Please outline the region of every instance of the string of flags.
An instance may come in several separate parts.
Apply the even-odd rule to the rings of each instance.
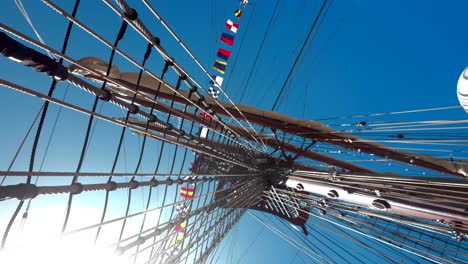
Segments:
[[[176,213],[176,217],[184,219],[185,220],[175,225],[173,229],[174,233],[170,241],[170,245],[171,249],[165,252],[164,257],[166,261],[171,258],[178,255],[182,249],[183,245],[183,240],[185,239],[188,222],[188,217],[187,215],[190,209],[191,204],[195,193],[195,183],[191,183],[180,188],[180,196],[183,201],[175,206]],[[185,180],[196,179],[198,176],[191,175],[187,175],[182,179]],[[197,157],[198,153],[192,150],[192,153]],[[192,170],[194,166],[194,163],[190,163]]]
[[[188,220],[186,216],[190,208],[191,200],[194,196],[195,192],[195,184],[191,183],[184,187],[180,188],[180,197],[185,200],[188,200],[178,204],[175,208],[177,217],[183,218],[185,217],[184,221],[176,225],[173,230],[174,232],[170,244],[172,248],[165,253],[165,257],[168,258],[178,255],[181,250],[185,236]],[[218,48],[217,58],[212,68],[221,74],[225,74],[228,60],[231,55],[231,51],[224,48]],[[225,24],[230,33],[223,32],[220,39],[224,43],[231,47],[234,45],[234,39],[239,27],[239,24],[229,19],[228,19]],[[213,75],[214,82],[210,80],[209,94],[216,99],[219,97],[220,91],[215,88],[221,88],[224,78],[218,75]],[[235,10],[234,15],[239,21],[242,14],[242,8],[248,4],[249,0],[239,0],[241,8]],[[208,134],[208,128],[202,126],[200,129],[199,134],[201,138],[206,138]],[[212,116],[206,113],[200,113],[199,115],[210,120]],[[183,179],[186,180],[191,178],[195,179],[197,176],[187,176]],[[191,167],[192,172],[195,166],[192,162]],[[198,156],[197,152],[192,151],[195,156]]]
[[[187,214],[190,208],[191,200],[193,198],[195,191],[195,184],[191,183],[192,184],[187,184],[187,187],[181,187],[180,192],[180,196],[183,202],[178,204],[175,208],[177,217],[185,219],[180,223],[175,225],[174,230],[173,228],[174,233],[170,241],[170,246],[173,248],[165,253],[166,260],[172,257],[177,255],[181,251],[186,231],[188,221]],[[183,180],[195,179],[198,177],[196,176],[186,176]]]
[[[238,31],[239,27],[239,23],[237,23],[231,19],[227,19],[225,26],[229,32],[222,32],[220,40],[228,46],[231,47],[234,45],[235,35]],[[231,55],[231,51],[227,49],[223,48],[219,48],[217,54],[217,58],[212,68],[220,74],[224,75],[226,71],[228,63],[227,61]],[[209,94],[216,100],[219,96],[219,92],[216,88],[222,87],[223,77],[214,75],[213,78],[216,82],[210,81],[210,83]],[[234,11],[234,15],[239,21],[243,12],[243,8],[250,2],[247,0],[240,0],[239,3],[241,7]]]

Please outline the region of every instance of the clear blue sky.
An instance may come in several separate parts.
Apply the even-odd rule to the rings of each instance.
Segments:
[[[286,87],[286,96],[278,111],[298,118],[315,119],[347,115],[457,105],[456,83],[461,72],[468,64],[468,37],[466,33],[466,13],[468,2],[463,0],[439,1],[387,1],[335,0],[305,54],[293,79]],[[247,89],[241,102],[265,109],[271,108],[322,1],[281,1],[262,50],[256,58],[276,1],[258,0],[246,8],[239,26],[225,78],[225,88],[236,103],[241,101],[242,90]],[[206,67],[211,69],[218,47],[229,48],[219,40],[221,32],[227,32],[223,23],[229,18],[235,20],[233,12],[238,6],[236,0],[210,1],[186,1],[160,0],[152,2],[154,6]],[[239,225],[238,254],[245,253],[240,263],[288,263],[295,258],[294,263],[304,263],[294,256],[297,251],[249,217],[245,216]],[[1,116],[6,129],[1,129],[0,168],[6,169],[23,135],[41,104],[38,100],[4,89],[0,89],[0,102],[4,110]],[[44,170],[58,170],[75,166],[79,153],[74,147],[80,145],[84,131],[76,131],[76,127],[82,127],[88,121],[82,115],[66,111],[59,125],[59,131],[45,164]],[[60,50],[67,21],[38,1],[23,1],[45,42]],[[155,35],[159,37],[164,48],[202,83],[208,86],[208,80],[140,1],[133,1],[142,19]],[[90,25],[107,39],[113,41],[120,25],[118,17],[100,1],[83,1],[77,17]],[[114,151],[104,152],[118,137],[118,130],[100,122],[100,129],[94,140],[100,140],[100,145],[90,152],[83,169],[108,171]],[[49,79],[0,57],[0,77],[44,92],[48,89]],[[107,60],[109,50],[75,28],[72,35],[69,53],[72,57],[96,56]],[[0,10],[1,22],[31,36],[31,31],[12,1],[4,1]],[[130,29],[120,47],[140,61],[147,44]],[[70,89],[67,97],[70,101],[90,107],[90,97],[75,89]],[[443,114],[431,113],[430,117],[422,115],[417,118],[448,119],[466,118],[464,111],[460,109]],[[24,151],[14,169],[23,170],[28,163],[29,151]],[[146,155],[141,172],[152,171],[154,156]],[[118,55],[115,61],[124,71],[136,71]],[[159,74],[162,60],[149,60],[148,66]],[[63,0],[56,2],[70,12],[72,1]],[[138,144],[137,137],[128,137],[127,145]],[[56,95],[60,99],[66,85],[60,85]],[[252,239],[257,239],[250,250],[245,251]],[[68,135],[74,133],[79,140],[75,143]],[[128,163],[134,162],[135,156],[130,155]],[[44,153],[44,141],[38,151]],[[119,169],[124,171],[124,163],[119,163]],[[103,111],[115,112],[104,107]],[[148,143],[155,147],[160,143]],[[58,108],[53,108],[51,112],[56,113]],[[45,126],[50,129],[52,122]],[[65,144],[69,147],[60,149]]]

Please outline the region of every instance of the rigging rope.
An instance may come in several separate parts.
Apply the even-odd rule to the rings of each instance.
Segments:
[[[176,87],[174,91],[173,98],[169,109],[166,122],[157,123],[157,125],[165,124],[163,126],[164,132],[158,134],[154,134],[159,131],[153,129],[148,133],[149,127],[149,121],[148,116],[152,114],[153,110],[153,106],[157,104],[156,98],[152,100],[148,100],[152,105],[151,110],[149,114],[145,112],[140,111],[137,115],[145,117],[147,121],[146,128],[142,130],[142,127],[131,125],[133,124],[128,124],[129,115],[131,107],[132,106],[137,95],[144,96],[144,94],[138,91],[141,75],[143,71],[146,71],[144,61],[140,66],[136,66],[140,68],[139,78],[137,82],[136,87],[128,87],[130,86],[124,87],[130,91],[134,92],[130,95],[134,97],[129,105],[128,103],[130,97],[122,97],[118,99],[123,101],[113,101],[113,103],[118,105],[122,107],[127,110],[125,121],[121,120],[117,121],[100,114],[94,112],[95,108],[94,106],[93,111],[89,111],[72,104],[68,104],[63,101],[65,99],[59,100],[52,98],[50,93],[47,97],[43,94],[32,91],[33,90],[26,89],[17,85],[12,84],[2,80],[0,84],[14,89],[20,91],[24,92],[30,95],[36,96],[45,100],[46,101],[45,106],[49,102],[57,103],[59,105],[66,106],[73,109],[73,110],[81,112],[89,115],[90,121],[95,117],[103,119],[110,122],[115,121],[112,123],[122,126],[122,133],[121,133],[119,146],[114,160],[114,164],[111,173],[88,173],[78,172],[81,170],[78,168],[77,173],[69,172],[63,172],[64,174],[60,174],[60,172],[38,172],[31,169],[25,172],[10,172],[9,168],[5,175],[12,175],[16,173],[18,175],[22,174],[28,177],[28,183],[30,183],[32,176],[37,175],[35,176],[44,175],[51,175],[62,176],[65,174],[68,174],[72,176],[75,176],[74,180],[71,185],[63,186],[44,186],[38,187],[39,189],[38,194],[66,193],[70,193],[70,197],[75,194],[76,188],[81,186],[83,189],[83,191],[90,191],[99,190],[103,191],[106,190],[106,193],[109,194],[108,190],[114,188],[114,183],[116,184],[117,188],[123,188],[128,189],[129,196],[128,196],[126,212],[124,217],[118,220],[112,219],[111,221],[115,220],[116,221],[123,221],[124,224],[122,226],[119,239],[115,245],[119,245],[123,242],[129,241],[134,238],[139,237],[135,241],[129,242],[131,243],[122,247],[126,248],[127,246],[130,248],[136,247],[136,253],[134,253],[135,259],[134,257],[134,262],[136,262],[136,257],[139,252],[149,249],[151,246],[151,258],[159,256],[166,250],[168,249],[167,245],[168,239],[173,233],[170,227],[183,219],[179,216],[173,219],[174,205],[180,204],[180,202],[176,202],[177,197],[177,193],[175,193],[174,203],[170,201],[166,204],[166,196],[169,201],[170,199],[168,193],[173,190],[168,190],[168,185],[175,186],[176,190],[179,185],[184,183],[181,178],[182,174],[182,170],[185,163],[187,148],[193,149],[200,153],[205,153],[210,156],[219,159],[220,157],[216,152],[211,151],[210,147],[209,142],[214,142],[215,133],[211,133],[211,141],[209,141],[207,137],[203,139],[200,139],[201,144],[199,149],[189,144],[190,139],[185,143],[180,141],[181,139],[185,139],[181,134],[173,133],[169,133],[168,129],[169,125],[174,126],[170,123],[171,115],[173,115],[180,118],[181,117],[176,115],[176,110],[179,110],[180,106],[174,106],[174,97],[177,93],[177,91],[180,85],[181,79],[183,75],[178,73],[180,73],[180,68],[174,68],[179,77],[178,85]],[[196,259],[200,252],[200,256],[197,261],[200,262],[206,262],[208,259],[208,257],[213,250],[216,251],[218,248],[219,243],[224,236],[227,235],[228,231],[235,226],[234,224],[238,221],[239,217],[243,214],[243,210],[233,209],[230,211],[233,215],[232,217],[221,218],[224,212],[224,216],[228,210],[220,209],[216,210],[217,214],[216,215],[211,211],[212,214],[205,213],[210,211],[211,207],[218,204],[214,202],[207,203],[208,197],[209,196],[216,193],[227,190],[231,190],[236,187],[240,188],[248,184],[246,182],[238,184],[222,190],[218,190],[214,189],[216,184],[213,180],[213,190],[211,190],[211,186],[212,182],[209,182],[208,189],[207,193],[203,194],[203,185],[200,190],[196,189],[202,194],[194,198],[189,202],[194,202],[195,198],[197,200],[197,204],[194,208],[194,211],[190,213],[193,218],[193,223],[189,223],[191,224],[187,226],[194,229],[190,229],[190,236],[188,236],[186,240],[187,244],[183,251],[179,252],[178,256],[174,257],[171,257],[171,260],[176,260],[174,259],[181,260],[179,259],[185,255],[185,262],[189,261],[189,257],[194,253]],[[375,222],[371,223],[367,223],[363,220],[361,216],[356,216],[356,214],[362,213],[367,211],[359,211],[349,205],[343,204],[339,204],[338,202],[332,203],[336,208],[330,209],[335,217],[340,211],[347,212],[355,217],[351,217],[343,223],[349,226],[355,227],[361,225],[363,230],[370,230],[371,235],[376,235],[375,230],[377,228],[382,227],[386,233],[384,234],[387,235],[392,234],[407,235],[411,237],[411,239],[414,239],[414,245],[408,245],[409,248],[416,248],[417,246],[424,247],[428,250],[431,245],[428,241],[423,240],[427,238],[421,238],[422,232],[415,231],[415,234],[411,234],[408,230],[412,228],[416,229],[421,227],[424,223],[415,222],[411,222],[408,220],[402,218],[402,219],[388,217],[384,217],[384,216],[380,214],[374,215],[375,218],[380,218],[385,219],[386,222],[376,223]],[[129,175],[127,171],[124,173],[115,173],[115,167],[117,163],[120,152],[121,145],[126,143],[122,141],[127,127],[139,132],[144,136],[143,143],[139,146],[140,152],[140,156],[139,156],[136,168],[132,174],[132,176],[130,180],[126,182],[121,183],[117,183],[111,181],[112,177],[117,176],[127,176]],[[163,156],[166,160],[166,157],[170,164],[170,151],[171,151],[170,147],[173,147],[174,153],[172,157],[172,163],[170,166],[170,173],[166,176],[171,176],[166,179],[167,180],[159,181],[160,184],[165,184],[164,199],[160,207],[155,207],[160,209],[159,211],[162,212],[165,207],[171,211],[168,221],[163,220],[163,224],[160,225],[160,219],[162,219],[162,213],[158,217],[158,222],[154,228],[144,230],[145,223],[146,217],[146,213],[155,208],[150,206],[150,202],[153,188],[154,187],[155,179],[154,177],[164,175],[160,173],[158,174],[160,167],[161,163],[163,168],[165,161],[161,160]],[[135,188],[148,186],[149,190],[148,199],[146,204],[146,208],[137,215],[143,216],[143,221],[140,227],[140,232],[134,235],[130,238],[123,238],[123,235],[125,227],[125,221],[130,218],[129,215],[129,211],[130,207],[134,208],[133,207],[132,203],[135,204],[135,199],[131,199],[131,192]],[[155,172],[153,174],[147,173],[142,173],[138,174],[138,170],[139,171],[144,169],[139,168],[144,165],[142,165],[142,159],[145,147],[146,139],[148,137],[162,140],[162,143],[160,147],[160,152],[159,154]],[[396,184],[388,190],[397,190],[401,186],[405,186],[402,184],[409,182],[413,184],[410,187],[414,185],[421,184],[418,182],[414,183],[409,180],[405,180],[405,182],[399,182],[392,179],[384,179],[380,182],[378,178],[375,182],[371,182],[366,186],[371,187],[378,186],[382,186],[389,183]],[[109,176],[107,184],[82,184],[77,182],[78,177],[82,176]],[[218,120],[214,119],[218,122],[215,125],[214,131],[216,131],[218,125],[221,125],[221,132],[217,134],[218,136],[218,144],[222,138],[223,142],[228,141],[230,145],[231,143],[234,144],[236,143],[229,136],[226,131],[231,131],[228,126],[225,125],[228,123],[222,123]],[[285,214],[288,214],[288,209],[284,201],[281,201],[280,197],[277,193],[275,197],[275,195],[268,196],[270,200],[271,200],[273,204],[277,205],[280,210],[283,210]],[[312,251],[321,258],[328,262],[332,262],[334,259],[329,259],[330,255],[326,254],[321,248],[316,247],[316,250],[313,250],[312,247],[307,248],[304,244],[301,248],[303,248],[306,250]],[[236,158],[244,153],[240,151],[235,152],[237,153],[232,153],[230,160],[224,156],[221,157],[225,162],[235,163],[234,164],[246,166],[244,161],[240,159],[235,159]],[[179,145],[185,148],[184,156],[180,170],[178,174],[172,173],[177,170],[176,167],[175,162],[178,155]],[[106,76],[100,73],[99,77],[103,79],[103,87],[105,87],[106,83],[110,83],[120,85],[119,83],[112,80],[108,78],[110,68],[112,65],[112,59],[107,66],[107,72]],[[19,34],[12,32],[17,36],[24,39],[29,42],[43,49],[52,54],[56,54],[51,48],[44,44],[38,46],[35,41],[30,41]],[[349,182],[353,183],[353,180],[362,182],[361,183],[371,178],[363,178],[348,176],[347,178],[343,176],[341,183]],[[399,231],[400,225],[393,224],[397,228],[396,231],[393,231],[389,228],[392,226],[392,222],[399,221],[397,220],[401,220],[397,223],[403,223],[412,227],[410,228],[404,229],[404,231]],[[79,167],[81,167],[81,162],[84,156],[86,156],[86,151],[91,145],[90,140],[85,140],[84,144],[85,144],[84,148],[83,148],[81,157],[80,158]],[[153,244],[139,251],[139,247],[145,242],[146,238],[154,237]],[[249,201],[243,201],[243,199],[236,199],[235,202],[246,202],[246,205],[250,205],[250,202],[257,196],[254,189],[248,189],[251,191],[252,199],[244,199]],[[145,182],[141,182],[135,181],[135,177],[139,176],[141,177],[145,176],[152,177],[149,181]],[[192,92],[190,92],[185,104],[184,113],[185,113],[189,104],[194,105],[191,98]],[[217,175],[221,178],[217,178],[217,180],[230,179],[234,176],[232,175]],[[179,128],[175,131],[180,131],[184,128],[183,124],[185,116],[182,116],[182,120],[178,126],[175,127]],[[428,187],[419,187],[419,191],[415,191],[412,193],[420,193],[424,190],[431,190],[432,186]],[[16,211],[13,215],[13,222],[16,216],[21,208],[23,201],[21,201]],[[253,175],[247,174],[246,176],[252,176],[254,184],[259,181],[258,175]],[[104,210],[104,214],[101,219],[100,223],[98,227],[99,228],[104,225],[105,221],[107,223],[104,218],[106,208]],[[116,51],[120,53],[117,48],[117,44],[113,45],[109,45],[113,53]],[[306,202],[311,206],[313,202],[317,202],[318,198],[316,199],[311,198]],[[197,104],[194,112],[194,116],[196,115],[198,110],[203,110],[200,105]],[[8,234],[8,230],[7,230],[2,241],[2,247],[4,246],[6,239],[6,235]],[[393,197],[405,197],[405,195],[398,194],[389,194]],[[5,186],[7,187],[0,186],[1,190],[11,189],[10,186]],[[67,207],[67,211],[72,210],[71,201]],[[71,27],[72,21],[78,21],[71,18],[69,25],[69,30]],[[99,94],[95,89],[92,93],[93,95],[98,96]],[[289,204],[299,210],[300,210],[299,205]],[[147,232],[154,232],[147,237],[143,237],[141,236],[149,233]],[[192,121],[190,131],[190,135],[194,126],[194,122]],[[166,150],[164,147],[166,142],[174,144],[172,145],[167,145]],[[60,59],[67,58],[63,54],[65,52],[62,52],[63,56],[59,55]],[[439,197],[443,197],[435,192],[434,198]],[[75,81],[74,85],[78,84],[78,86],[83,85],[80,83],[76,80]],[[437,244],[432,244],[437,248],[444,248]],[[455,250],[446,250],[448,251],[455,252],[462,251],[459,249]],[[159,246],[157,250],[153,253],[153,249],[155,246]],[[161,74],[161,81],[159,84],[159,86],[163,83],[162,80],[164,76]],[[221,201],[229,201],[230,198],[226,197]],[[2,25],[2,28],[7,31],[10,29]],[[286,137],[286,132],[283,135],[283,144]],[[207,121],[210,128],[212,120]],[[395,239],[392,243],[396,244],[399,240]],[[159,238],[164,235],[168,235],[163,239],[159,239]],[[306,240],[309,241],[304,243],[310,246],[310,240]],[[204,202],[199,205],[204,195]],[[148,42],[153,46],[154,40]],[[41,168],[39,171],[42,169],[42,165],[44,161],[45,155],[41,164]],[[234,252],[233,250],[229,252],[231,252],[231,256],[234,256]],[[380,255],[388,260],[390,260],[383,253],[384,256]],[[50,5],[50,1],[43,0],[46,2]],[[461,257],[467,254],[460,253]],[[170,178],[177,175],[176,179]],[[193,176],[196,174],[185,174],[188,175]],[[417,200],[421,198],[415,197],[414,199]],[[432,134],[432,136],[436,136],[439,134]],[[124,58],[129,55],[122,55]],[[37,135],[40,134],[40,130],[36,135],[38,139]],[[222,222],[225,218],[228,221]],[[203,120],[203,124],[207,124],[204,122],[207,120]],[[37,182],[32,185],[37,186]],[[98,238],[98,233],[96,236],[96,241]],[[125,145],[123,145],[124,151],[125,152]],[[79,67],[82,67],[78,64],[75,64]],[[225,133],[222,132],[225,127]],[[416,237],[417,234],[419,234],[419,238]],[[214,254],[211,260],[211,262],[214,258]],[[97,72],[89,71],[92,73],[96,73]],[[49,143],[52,137],[51,134],[51,138],[49,138]],[[297,142],[297,140],[295,137],[294,141]],[[153,212],[158,211],[156,208]],[[434,250],[435,253],[440,251]],[[126,23],[125,19],[122,23]],[[292,136],[289,140],[293,140]],[[457,139],[451,138],[453,141]],[[142,187],[142,195],[144,195]],[[159,261],[163,261],[163,259],[159,259]],[[132,63],[133,58],[132,60],[128,60]],[[302,143],[304,146],[305,140]],[[89,124],[88,126],[88,133],[89,131]],[[429,139],[422,139],[427,141]],[[174,107],[173,111],[170,110]],[[237,218],[234,217],[235,213]],[[169,249],[174,247],[170,246]],[[382,128],[386,128],[383,125]],[[161,137],[160,134],[164,134]],[[126,154],[124,153],[124,159]],[[406,188],[400,188],[404,190]],[[453,203],[457,203],[454,200]],[[235,229],[233,232],[237,232]],[[408,232],[408,234],[405,233],[405,231]],[[297,241],[292,243],[298,243]],[[416,252],[422,252],[420,250]],[[330,6],[329,4],[327,11]],[[65,15],[62,13],[63,16],[67,16]],[[238,205],[236,204],[230,204],[233,205]],[[311,45],[309,42],[309,47]],[[53,84],[55,87],[55,82]],[[147,99],[145,95],[145,100]],[[44,117],[46,115],[43,113]],[[453,182],[449,184],[454,184]],[[213,220],[215,222],[213,225]],[[81,232],[80,230],[76,232]],[[160,240],[158,240],[156,243],[156,239]],[[135,90],[130,89],[134,88]],[[445,136],[449,137],[450,135]],[[418,134],[421,136],[422,134]],[[200,182],[202,181],[200,178]],[[186,201],[182,201],[185,203]],[[10,220],[10,224],[12,223]],[[431,228],[430,226],[427,228]],[[377,237],[379,237],[377,233]],[[232,242],[234,243],[234,239]],[[203,248],[205,249],[203,252]],[[69,17],[66,18],[70,19]],[[95,37],[98,39],[100,38]],[[107,197],[106,202],[107,204]],[[82,68],[85,69],[85,67]],[[157,92],[156,95],[157,98]],[[84,149],[84,155],[83,153]],[[73,206],[76,207],[76,205]],[[430,255],[430,253],[427,254]],[[150,260],[147,261],[150,262]],[[72,22],[75,23],[77,22]],[[294,77],[294,72],[293,75]],[[86,89],[88,88],[83,88]],[[159,87],[158,89],[159,92]],[[326,148],[321,148],[324,149]],[[47,148],[46,151],[47,153]],[[189,181],[185,182],[186,183]],[[282,191],[277,191],[280,192]],[[202,230],[203,227],[203,232]],[[441,258],[436,258],[439,259]]]
[[[201,85],[187,72],[178,64],[176,63],[174,59],[167,54],[158,43],[155,43],[154,38],[150,32],[142,22],[137,19],[136,21],[129,21],[129,24],[148,41],[152,43],[155,48],[165,60],[172,62],[172,67],[180,77],[184,75],[188,78],[183,81],[190,87],[190,88],[195,86],[190,82],[194,83],[199,87],[207,94],[208,94],[207,90]],[[256,142],[260,144],[257,139],[250,134],[243,124],[238,121],[227,109],[216,100],[214,100],[218,105],[246,131]],[[126,19],[116,7],[108,0],[103,1],[115,12],[125,20]],[[132,9],[122,0],[117,0],[117,2],[122,9],[127,10]],[[255,150],[254,146],[248,141],[245,142],[250,146],[252,150]],[[212,114],[213,117],[221,123],[221,121],[216,115]],[[238,133],[231,130],[236,136],[240,137]],[[174,91],[180,96],[182,96],[175,89]],[[195,106],[198,108],[203,111],[199,106]],[[229,127],[224,126],[229,130]],[[209,109],[208,105],[205,106]],[[232,105],[237,108],[234,104]]]
[[[249,84],[253,72],[256,67],[260,53],[263,51],[263,47],[268,36],[271,31],[270,30],[272,23],[276,17],[277,16],[277,12],[280,0],[276,0],[276,3],[271,16],[270,17],[269,21],[264,34],[262,40],[255,56],[254,57],[254,63],[252,66],[246,81],[241,85],[242,89],[241,95],[240,96],[239,103],[242,103],[243,98]],[[237,55],[236,60],[238,57]],[[248,24],[247,27],[248,29]]]
[[[399,111],[389,112],[383,112],[367,114],[354,115],[338,117],[324,118],[320,119],[316,119],[316,121],[336,120],[343,119],[359,118],[364,117],[376,116],[393,115],[403,114],[412,113],[419,113],[423,112],[436,111],[454,109],[463,108],[460,106],[447,106],[443,107],[440,107],[426,108],[410,110]]]
[[[48,0],[41,0],[51,8],[63,16],[71,22],[77,25],[86,32],[116,52],[137,67],[141,69],[154,79],[164,84],[168,88],[175,92],[182,98],[194,106],[194,107],[203,111],[201,107],[185,97],[166,83],[161,80],[152,72],[138,63],[131,57],[104,39],[104,38],[97,34],[84,24],[79,22],[76,18],[70,15],[65,11],[50,1]],[[52,53],[72,63],[72,64],[89,72],[108,82],[118,86],[132,93],[135,93],[128,85],[114,79],[108,77],[96,71],[77,62],[64,54],[60,53],[49,47],[33,40],[21,34],[10,28],[0,24],[1,28],[44,50]],[[213,112],[212,114],[213,118],[219,122],[232,133],[236,135],[236,132],[231,130]],[[159,48],[159,44],[152,38],[150,38],[142,34],[148,42],[152,44],[155,47]],[[140,96],[149,102],[158,104],[158,102],[152,99],[146,97],[146,95],[140,92],[136,92]],[[132,22],[111,5],[113,4],[108,3],[116,13],[117,12],[126,22]],[[189,87],[193,88],[195,92],[198,95],[196,87],[189,83]],[[208,106],[204,100],[203,102],[203,96],[199,95],[201,102]],[[165,59],[172,60],[166,55],[161,53]],[[248,146],[251,143],[247,141]],[[186,84],[189,80],[185,80]],[[129,24],[133,26],[132,23]]]
[[[248,212],[248,214],[272,231],[294,247],[303,253],[308,256],[313,260],[318,263],[323,263],[318,259],[322,259],[328,263],[331,263],[330,262],[323,258],[325,257],[320,255],[315,252],[310,251],[306,251],[307,249],[299,243],[295,241],[296,240],[290,238],[286,235],[280,231],[273,227],[272,227],[256,216],[250,212]]]
[[[7,171],[10,171],[14,164],[25,143],[31,132],[37,120],[42,112],[44,108],[44,106],[43,104],[37,113],[34,119],[20,144],[14,156],[7,169]],[[0,186],[2,186],[8,176],[9,175],[5,175],[0,183]]]
[[[281,88],[279,94],[278,94],[274,103],[271,109],[271,110],[275,110],[279,101],[280,98],[294,70],[297,63],[303,52],[305,47],[308,42],[310,37],[311,37],[312,32],[314,32],[316,24],[317,24],[318,20],[322,13],[328,1],[329,0],[324,0],[318,13],[314,19],[307,35],[299,52],[295,59]]]
[[[33,144],[31,153],[29,167],[29,171],[31,172],[33,171],[34,161],[35,158],[37,145],[39,140],[45,118],[48,111],[49,101],[44,102],[44,106],[39,123],[37,128],[36,133]],[[5,230],[2,240],[1,248],[4,248],[10,230],[17,216],[23,205],[24,201],[20,201],[14,213],[10,219]],[[68,44],[70,35],[73,24],[69,22],[63,43],[62,48],[62,54],[65,54]],[[55,78],[53,80],[48,93],[48,97],[51,97],[54,91],[56,83]],[[80,0],[76,0],[74,6],[72,15],[75,16],[77,12],[79,6]],[[31,182],[31,178],[32,177],[28,176],[26,183],[28,184]],[[61,57],[57,63],[62,64],[63,60]]]
[[[210,80],[216,83],[215,79],[207,70],[188,48],[184,43],[177,35],[162,18],[151,5],[148,0],[142,0],[147,7],[154,15],[164,26],[171,34],[196,63],[202,70]],[[224,90],[220,84],[218,84],[219,89],[225,96],[232,105],[247,123],[249,125],[250,129],[254,130],[254,127],[252,125],[242,112],[232,100]],[[237,120],[232,114],[220,104],[216,98],[214,98],[215,102],[227,112],[244,130],[248,132],[248,129],[245,128],[242,123]],[[117,0],[120,6],[125,10],[128,6],[124,0]],[[264,150],[266,150],[266,147],[260,139],[260,143],[253,135],[249,133],[252,139],[263,146]],[[184,72],[192,81],[200,87],[206,92],[205,88],[197,82],[185,72]]]
[[[30,18],[28,13],[24,7],[22,0],[15,0],[15,4],[33,31],[40,42],[46,45],[45,41],[43,39],[36,28],[34,24]],[[56,60],[58,60],[56,56],[55,58],[55,55],[49,52],[48,51],[49,57],[50,57]]]

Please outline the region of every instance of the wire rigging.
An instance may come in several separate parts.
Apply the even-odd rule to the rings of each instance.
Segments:
[[[103,1],[122,23],[113,44],[76,18],[78,0],[71,15],[49,0],[42,1],[67,20],[68,25],[61,53],[53,49],[41,38],[20,0],[15,0],[16,4],[40,41],[35,40],[3,24],[0,29],[49,53],[49,57],[60,58],[53,65],[70,72],[76,69],[87,73],[82,75],[70,74],[67,79],[53,80],[47,94],[1,79],[0,85],[44,101],[7,170],[1,171],[0,202],[18,199],[2,238],[1,248],[5,247],[10,231],[26,200],[26,210],[19,227],[22,232],[32,200],[47,201],[48,197],[67,196],[66,214],[61,229],[64,237],[74,238],[91,232],[95,245],[105,244],[136,264],[183,263],[217,263],[226,254],[228,263],[240,262],[257,241],[253,239],[243,253],[236,245],[241,241],[238,222],[246,212],[262,224],[257,237],[267,228],[298,250],[291,261],[303,260],[304,255],[315,263],[372,262],[418,263],[424,260],[437,263],[466,261],[468,256],[465,241],[467,226],[463,221],[448,223],[443,218],[436,221],[419,216],[406,215],[392,210],[379,211],[374,208],[320,194],[288,188],[284,181],[298,178],[312,184],[348,190],[347,194],[372,194],[374,198],[442,206],[463,215],[460,210],[466,203],[464,179],[454,179],[444,173],[421,176],[428,171],[415,163],[423,156],[404,156],[414,161],[399,160],[390,165],[405,176],[377,173],[359,166],[352,167],[365,173],[330,166],[335,162],[370,163],[379,171],[397,155],[384,153],[378,159],[346,144],[383,142],[396,145],[406,144],[411,151],[451,153],[448,157],[430,155],[433,167],[444,161],[458,171],[466,164],[464,144],[468,139],[463,132],[465,120],[432,119],[428,120],[391,120],[390,115],[411,114],[454,109],[459,107],[440,107],[332,118],[324,121],[373,117],[357,123],[336,121],[328,126],[339,127],[336,131],[301,131],[301,125],[272,118],[285,131],[275,130],[270,134],[259,132],[269,127],[254,123],[266,117],[246,119],[243,113],[222,90],[232,106],[213,100],[225,120],[214,114],[208,119],[198,114],[210,113],[210,104],[197,89],[206,90],[168,54],[124,0],[116,0],[123,12],[108,0]],[[62,107],[84,114],[88,122],[81,148],[78,163],[74,171],[41,171],[55,133]],[[79,27],[88,35],[111,50],[103,71],[67,56],[67,48],[73,24]],[[288,98],[288,90],[315,39],[333,2],[324,0],[315,18],[273,106],[273,110]],[[100,144],[91,140],[98,119],[113,124],[106,135],[112,138],[112,146],[101,146],[113,152],[108,160],[99,156],[85,162],[87,151]],[[100,195],[96,220],[72,226],[68,221],[77,220],[71,212],[80,209],[75,197],[93,200],[91,192]],[[83,102],[94,102],[90,111],[69,98],[54,99],[54,91],[60,81],[66,81],[90,94]],[[59,106],[39,169],[34,167],[35,157],[50,102]],[[147,47],[140,47],[143,58],[139,61],[118,47],[125,34],[129,24],[144,41]],[[130,65],[139,69],[135,84],[110,76],[116,52]],[[38,119],[28,170],[10,171]],[[145,5],[208,76],[213,78],[172,29],[160,16],[147,0],[142,0]],[[153,48],[165,64],[160,75],[153,74],[146,63]],[[254,69],[279,9],[277,0],[253,64]],[[111,109],[124,117],[112,117],[96,109],[100,100],[119,107]],[[26,183],[3,185],[7,177],[26,177]],[[251,210],[259,210],[278,216],[275,220],[259,218]],[[142,84],[143,75],[158,81],[152,90]],[[203,137],[195,132],[199,125],[210,128],[210,135]],[[177,74],[174,86],[166,80],[169,67]],[[86,171],[83,163],[99,164],[95,171]],[[109,238],[103,228],[109,231],[115,225],[115,237]],[[296,229],[298,225],[313,235],[304,236]],[[325,161],[318,159],[319,153],[331,154]],[[71,182],[62,184],[59,177],[71,177]],[[313,171],[296,169],[313,166],[320,169]],[[193,190],[192,194],[183,196],[182,188]],[[123,156],[125,168],[122,173],[118,169]],[[66,69],[62,64],[64,59],[73,64]],[[49,176],[51,181],[38,181],[41,176]],[[33,54],[48,57],[32,49],[27,50]],[[180,239],[181,223],[185,223],[182,239]],[[92,86],[89,81],[97,81],[102,87]],[[2,39],[15,41],[2,32]],[[366,135],[361,139],[355,139],[353,135]],[[182,91],[183,84],[189,87],[189,91]],[[252,77],[252,70],[246,81],[246,86]],[[129,138],[128,128],[136,138]],[[100,168],[108,165],[109,169],[103,172]],[[395,150],[382,145],[380,149]],[[28,48],[17,41],[15,45]],[[191,163],[188,174],[185,166]],[[133,142],[126,148],[125,141]],[[188,155],[188,149],[192,150],[194,155]],[[127,168],[127,150],[130,164]],[[158,141],[152,146],[151,139]]]
[[[271,109],[271,110],[275,110],[285,88],[290,79],[293,72],[298,61],[302,55],[307,43],[308,43],[309,39],[314,31],[317,23],[328,2],[328,0],[324,0],[317,15],[315,17],[304,41],[294,61],[280,90]]]

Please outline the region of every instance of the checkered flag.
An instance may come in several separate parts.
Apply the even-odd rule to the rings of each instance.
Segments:
[[[219,93],[221,93],[217,90],[216,90],[212,87],[210,87],[208,93],[209,91],[209,93],[213,98],[217,99],[219,97]]]
[[[185,215],[188,211],[189,210],[188,206],[184,203],[180,204],[179,203],[176,207],[176,211],[178,215]]]

